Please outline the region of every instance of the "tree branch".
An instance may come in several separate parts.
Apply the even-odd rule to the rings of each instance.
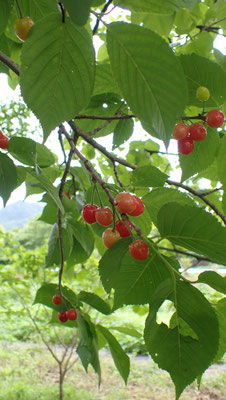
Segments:
[[[178,182],[172,181],[168,179],[165,181],[170,185],[176,186],[182,188],[195,196],[199,198],[216,213],[226,226],[226,216],[223,214],[221,212],[214,204],[205,198],[205,196],[204,196],[197,191],[193,189],[188,186]]]
[[[136,116],[132,114],[120,115],[116,115],[111,117],[107,116],[103,116],[87,115],[82,115],[82,114],[77,116],[73,119],[84,119],[101,120],[111,120],[109,121],[116,120],[122,120],[127,119],[136,118]]]
[[[158,246],[159,249],[167,251],[173,252],[184,255],[188,257],[196,258],[199,261],[206,261],[213,262],[210,259],[203,256],[200,256],[196,254],[181,250],[180,250],[175,247],[174,249],[168,248],[162,246]]]
[[[107,10],[110,5],[113,1],[114,0],[109,0],[104,6],[102,10],[101,11],[101,15],[103,15]],[[93,35],[95,35],[97,31],[99,26],[100,21],[97,17],[96,23],[94,27],[92,33],[93,31]]]
[[[20,72],[18,64],[11,60],[10,58],[0,51],[0,61],[10,68],[14,73],[15,71],[15,74],[19,76],[20,74]]]

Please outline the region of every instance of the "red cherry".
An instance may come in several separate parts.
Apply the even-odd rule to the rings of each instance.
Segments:
[[[191,153],[192,152],[194,148],[194,144],[192,139],[188,137],[184,138],[186,139],[178,140],[178,152],[179,152],[186,155]]]
[[[127,213],[132,216],[137,216],[141,215],[144,211],[144,205],[142,199],[141,200],[138,196],[134,195],[133,195],[136,206],[133,212]]]
[[[174,128],[173,132],[172,136],[173,134],[174,139],[179,140],[181,140],[187,137],[188,135],[188,131],[189,127],[185,124],[183,123],[179,123],[177,124],[176,124]]]
[[[20,18],[15,20],[14,25],[14,30],[16,34],[17,37],[22,41],[23,41],[26,39],[27,35],[31,28],[34,24],[33,20],[29,17],[23,17],[25,18]]]
[[[115,223],[115,227],[116,231],[120,234],[121,237],[126,237],[130,236],[130,232],[127,226],[128,224],[129,227],[131,231],[132,229],[132,225],[127,221],[126,223],[121,220],[117,220]],[[126,224],[127,222],[127,225]]]
[[[193,123],[189,128],[190,139],[197,141],[201,141],[204,140],[207,134],[206,128],[203,125],[199,123]]]
[[[6,136],[2,135],[0,138],[0,148],[5,149],[7,149],[8,144],[9,140]]]
[[[67,321],[68,319],[66,312],[61,311],[58,313],[58,317],[59,321],[61,321],[63,323]]]
[[[113,221],[113,215],[112,210],[108,207],[102,207],[104,208],[99,208],[97,209],[95,214],[96,220],[97,223],[103,226],[107,226],[111,224]]]
[[[62,304],[61,303],[61,296],[59,295],[54,295],[52,298],[52,300],[53,304],[58,305]]]
[[[147,258],[149,254],[149,248],[147,244],[142,240],[136,240],[129,245],[129,251],[132,257],[138,260],[143,260]]]
[[[73,321],[74,319],[75,321],[77,317],[77,313],[75,309],[70,309],[66,311],[67,320],[68,319]]]
[[[97,209],[98,209],[98,206],[94,204],[93,205],[89,204],[88,204],[83,208],[82,212],[82,216],[85,221],[90,224],[92,224],[96,222],[96,218],[95,214]]]
[[[4,136],[3,132],[0,130],[0,138]]]
[[[133,195],[127,192],[122,192],[118,194],[115,199],[116,208],[122,213],[130,213],[134,211],[136,207],[136,205],[135,200]]]
[[[224,113],[219,110],[213,110],[209,111],[206,117],[206,122],[210,127],[217,128],[223,125],[224,121]]]
[[[103,244],[108,248],[112,247],[117,241],[121,239],[119,232],[115,231],[114,232],[112,228],[107,228],[103,233],[102,238]]]

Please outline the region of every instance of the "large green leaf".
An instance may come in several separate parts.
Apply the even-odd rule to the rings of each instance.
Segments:
[[[107,42],[107,46],[114,75],[122,91],[123,96],[132,110],[143,123],[148,132],[168,143],[171,136],[174,124],[182,114],[187,100],[187,87],[183,71],[179,61],[162,38],[152,31],[136,25],[119,22],[108,25]]]
[[[28,171],[29,173],[34,179],[38,181],[40,187],[44,188],[60,210],[63,215],[64,213],[64,208],[59,196],[57,189],[52,183],[48,176],[42,172],[39,174],[38,174],[34,171],[30,169]],[[39,190],[38,194],[40,192]]]
[[[157,226],[163,238],[166,238],[175,244],[210,258],[214,262],[222,264],[226,264],[226,227],[223,227],[214,216],[197,207],[187,206],[183,206],[178,203],[168,203],[161,208],[158,214]]]
[[[220,334],[218,351],[214,359],[215,363],[219,361],[222,358],[226,351],[226,299],[224,296],[214,307],[218,318],[219,324],[219,332]]]
[[[224,277],[220,275],[214,271],[204,271],[204,272],[200,274],[198,278],[198,282],[204,283],[207,284],[214,289],[222,293],[226,294],[226,277]]]
[[[172,279],[173,274],[173,270],[175,267],[179,268],[179,264],[175,264],[175,260],[160,255],[155,248],[151,247],[149,257],[145,260],[141,261],[133,259],[131,256],[128,249],[128,244],[130,243],[130,239],[125,239],[118,242],[106,252],[100,261],[99,266],[100,276],[104,287],[107,292],[112,288],[115,289],[115,297],[114,306],[118,307],[124,304],[147,304],[149,301],[152,294],[158,285],[166,279]]]
[[[48,251],[46,257],[46,267],[50,267],[54,265],[54,264],[59,265],[60,265],[61,261],[61,254],[60,247],[59,232],[58,225],[55,223],[52,228],[49,239],[48,244]],[[66,229],[62,227],[62,237],[63,253],[63,257],[65,261],[69,257],[72,250],[73,245],[73,241],[72,234],[68,226],[67,229]]]
[[[49,283],[45,283],[37,290],[34,301],[33,305],[39,303],[44,305],[56,311],[64,311],[68,308],[68,304],[64,301],[63,300],[61,306],[53,304],[52,299],[53,296],[59,294],[58,286],[57,284]],[[65,297],[71,302],[71,305],[75,307],[77,303],[77,298],[75,294],[72,290],[65,286],[62,286],[62,292]]]
[[[111,93],[109,92],[115,93],[119,93],[120,91],[114,79],[111,68],[110,64],[97,64],[96,67],[95,79],[93,95],[97,95],[103,93]]]
[[[168,188],[157,188],[155,189],[154,189],[149,193],[142,197],[142,199],[145,205],[145,208],[151,217],[151,218],[155,225],[157,224],[157,219],[158,213],[161,207],[169,202],[174,202],[174,201],[180,204],[184,204],[193,205],[194,203],[188,195],[177,190],[178,189]]]
[[[211,165],[214,161],[218,150],[219,142],[219,136],[216,130],[212,128],[208,128],[208,132],[206,137],[204,141],[199,142],[195,142],[194,150],[188,155],[180,154],[179,158],[180,160],[180,165],[182,169],[182,181],[186,180],[193,175],[205,169]]]
[[[180,395],[186,386],[190,384],[194,379],[205,371],[211,363],[217,352],[219,340],[218,321],[215,312],[209,303],[201,293],[189,284],[178,280],[173,287],[167,284],[167,282],[157,289],[150,303],[150,312],[147,318],[144,334],[145,342],[148,350],[154,360],[160,368],[167,370],[170,374],[176,388],[176,399],[179,399]],[[171,329],[166,325],[162,323],[159,326],[156,322],[156,315],[159,308],[166,299],[171,300],[176,308],[177,320],[178,322],[176,327]],[[199,339],[195,339],[189,335],[184,335],[180,328],[180,318],[194,331]]]
[[[0,16],[0,33],[1,35],[6,26],[10,15],[11,9],[13,5],[13,0],[0,0],[0,11],[1,9]]]
[[[193,9],[194,6],[197,2],[197,0],[138,0],[140,1],[134,0],[114,0],[114,3],[120,6],[120,7],[136,11],[145,12],[150,12],[160,14],[171,14],[171,13],[176,11],[181,8],[186,8]]]
[[[107,304],[104,300],[94,293],[83,291],[81,291],[78,296],[78,301],[80,301],[90,305],[90,306],[94,308],[100,312],[106,315],[110,314],[111,312],[111,308],[108,303]]]
[[[4,205],[5,206],[10,196],[12,191],[17,187],[17,171],[15,166],[12,160],[7,155],[0,152],[0,195],[3,199]]]
[[[168,175],[167,175],[157,168],[151,165],[147,165],[136,168],[132,173],[131,176],[131,181],[132,185],[139,187],[150,187],[163,186],[165,182],[168,177]]]
[[[90,9],[92,1],[90,0],[82,0],[82,2],[79,0],[63,0],[62,2],[64,5],[70,16],[72,20],[75,24],[80,26],[85,25],[89,17]]]
[[[197,89],[200,85],[208,88],[210,92],[210,98],[206,102],[207,107],[217,108],[224,103],[226,96],[226,74],[220,66],[216,63],[206,58],[200,56],[196,54],[189,55],[181,55],[180,60],[187,80],[189,93],[189,104],[201,107],[202,103],[197,99],[196,94]]]
[[[77,353],[80,358],[84,368],[87,373],[88,365],[91,364],[95,371],[99,377],[99,385],[101,381],[101,371],[100,367],[98,351],[97,334],[94,326],[87,315],[82,315],[79,311],[77,320],[79,328],[80,336],[80,341],[76,350]]]
[[[24,44],[21,59],[22,64],[21,69],[21,90],[25,101],[35,114],[40,120],[43,127],[46,138],[52,129],[59,125],[62,121],[71,119],[88,104],[93,89],[94,73],[94,53],[92,43],[89,35],[83,27],[76,27],[69,18],[66,18],[66,22],[62,24],[62,16],[55,14],[51,14],[38,22],[33,26],[31,34]]]
[[[80,244],[88,255],[90,256],[93,250],[94,244],[94,237],[92,233],[92,232],[87,224],[76,221],[72,218],[71,217],[68,221],[68,222],[72,230],[73,234],[76,239]]]
[[[121,121],[120,119],[115,128],[113,138],[113,150],[126,142],[131,136],[133,132],[134,128],[134,123],[132,119],[122,119]]]
[[[226,149],[226,137],[224,134],[223,138],[220,139],[219,144],[219,151],[217,157],[217,170],[218,178],[225,187],[226,187],[226,176],[225,172],[226,168],[226,159],[225,155]]]
[[[51,13],[59,11],[58,10],[57,4],[55,0],[20,0],[20,6],[24,16],[28,16],[29,15],[35,23],[40,19]]]
[[[53,153],[45,146],[32,140],[33,139],[18,137],[14,137],[9,140],[8,146],[8,150],[12,155],[15,158],[19,161],[27,165],[33,166],[37,164],[42,168],[47,167],[55,163],[55,157]]]
[[[119,343],[116,339],[108,329],[100,325],[97,325],[97,328],[105,338],[107,340],[111,353],[113,359],[116,367],[117,368],[125,383],[126,384],[127,382],[130,370],[130,360],[129,358],[124,351]]]

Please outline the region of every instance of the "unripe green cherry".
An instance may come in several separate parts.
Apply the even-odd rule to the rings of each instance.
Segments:
[[[196,97],[201,101],[206,101],[208,100],[210,96],[210,92],[209,92],[208,88],[204,87],[205,86],[201,86],[199,87],[198,88],[196,93]]]

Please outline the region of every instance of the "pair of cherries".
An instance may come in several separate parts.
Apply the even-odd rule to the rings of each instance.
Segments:
[[[71,320],[72,321],[76,320],[77,316],[77,314],[76,310],[72,308],[66,311],[67,312],[61,311],[58,313],[58,317],[59,321],[63,323],[67,322],[67,320]],[[52,301],[54,305],[61,305],[61,296],[59,295],[55,295],[52,297]]]
[[[137,216],[141,215],[144,211],[144,205],[141,199],[137,196],[133,194],[126,192],[121,192],[116,196],[115,201],[115,206],[118,211],[122,214],[127,214],[131,216]],[[96,222],[103,226],[109,226],[113,221],[113,214],[110,208],[108,207],[99,208],[99,207],[95,205],[88,204],[83,208],[82,213],[83,218],[87,223],[91,224]],[[121,237],[127,237],[131,235],[132,226],[128,221],[120,219],[115,221],[115,228],[108,228],[104,231],[102,236],[103,244],[108,248],[112,247]],[[149,248],[146,243],[142,240],[136,240],[129,245],[129,249],[131,256],[138,260],[142,260],[147,258],[149,253]]]

